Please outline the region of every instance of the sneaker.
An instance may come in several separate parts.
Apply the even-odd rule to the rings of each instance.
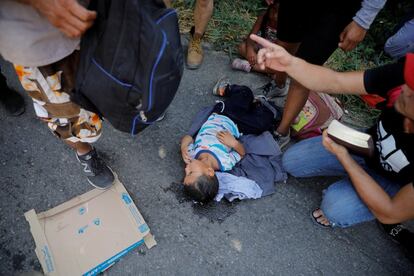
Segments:
[[[202,38],[202,36],[195,34],[194,33],[194,28],[193,26],[190,32],[190,38],[188,46],[187,59],[187,65],[188,69],[197,69],[201,66],[203,59],[203,51],[201,42]]]
[[[229,78],[225,76],[222,76],[216,83],[214,87],[213,86],[212,94],[216,96],[221,96],[221,97],[225,95],[225,91],[227,87],[231,84]]]
[[[237,70],[246,71],[244,72],[249,72],[251,71],[251,67],[250,63],[246,60],[238,58],[237,58],[233,60],[232,64],[232,68]]]
[[[275,130],[273,133],[273,136],[276,141],[281,149],[283,149],[290,141],[290,130],[287,135],[283,135],[279,133]]]
[[[255,90],[259,93],[263,94],[266,98],[270,99],[280,97],[285,97],[287,94],[289,89],[290,83],[290,79],[287,79],[283,88],[278,87],[274,80],[272,80],[261,87],[260,87]]]
[[[113,171],[112,171],[98,155],[94,147],[89,153],[82,155],[76,154],[78,161],[82,164],[84,173],[87,177],[89,183],[96,188],[101,189],[106,189],[112,186],[114,182],[115,178]]]

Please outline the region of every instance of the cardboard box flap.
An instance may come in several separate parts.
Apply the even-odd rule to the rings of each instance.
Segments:
[[[157,245],[157,244],[152,234],[150,233],[149,233],[144,237],[144,241],[147,248],[150,249],[156,245]]]
[[[106,269],[128,252],[141,244],[145,242],[149,249],[156,244],[145,221],[123,185],[117,178],[115,183],[110,189],[104,190],[95,189],[72,199],[52,209],[36,215],[34,210],[29,211],[25,215],[30,224],[32,234],[36,243],[36,252],[45,273],[49,275],[94,275]]]
[[[52,256],[50,253],[50,248],[47,241],[46,237],[40,224],[37,216],[33,208],[31,210],[25,213],[25,218],[29,223],[31,232],[33,236],[35,241],[36,247],[35,251],[41,265],[45,274],[49,274],[50,273],[55,272],[55,264]]]

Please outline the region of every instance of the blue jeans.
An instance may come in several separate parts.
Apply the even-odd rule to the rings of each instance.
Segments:
[[[400,58],[404,56],[410,52],[414,52],[414,18],[406,22],[394,35],[387,39],[384,47],[384,51],[392,57],[395,58]]]
[[[287,150],[283,157],[283,165],[287,172],[295,177],[334,176],[343,176],[344,178],[334,183],[323,191],[323,198],[320,207],[332,226],[342,227],[346,227],[367,221],[373,220],[375,217],[360,198],[354,188],[352,183],[343,167],[334,155],[327,151],[322,144],[322,136],[316,137],[304,140],[294,145]],[[358,156],[352,155],[355,161],[391,196],[395,195],[399,190],[401,186],[379,175],[366,166],[365,159]]]

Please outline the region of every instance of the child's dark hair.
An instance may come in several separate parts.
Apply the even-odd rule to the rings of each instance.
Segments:
[[[213,176],[201,175],[193,184],[189,185],[184,185],[184,191],[189,197],[198,202],[206,203],[214,199],[218,192],[219,184],[217,177],[214,174]]]

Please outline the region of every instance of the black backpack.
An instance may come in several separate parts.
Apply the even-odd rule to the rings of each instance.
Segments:
[[[95,112],[110,122],[115,128],[132,134],[136,134],[152,123],[164,113],[174,97],[179,85],[183,71],[183,55],[180,38],[177,15],[174,9],[167,9],[163,3],[155,0],[93,0],[89,8],[97,11],[98,15],[93,27],[82,37],[81,44],[80,58],[73,100],[86,109]]]

